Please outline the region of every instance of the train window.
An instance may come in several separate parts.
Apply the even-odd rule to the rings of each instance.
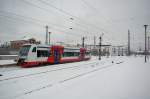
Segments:
[[[51,54],[48,50],[37,50],[37,57],[49,57]]]
[[[79,56],[80,53],[78,52],[64,52],[63,55],[63,57],[68,57]]]
[[[27,56],[28,53],[31,46],[32,45],[26,45],[22,47],[19,53],[21,57],[22,56]]]
[[[32,50],[32,52],[36,52],[36,48],[35,46]]]
[[[74,56],[79,56],[80,53],[78,52],[74,52]]]
[[[90,55],[90,52],[87,52],[84,54],[89,55]]]

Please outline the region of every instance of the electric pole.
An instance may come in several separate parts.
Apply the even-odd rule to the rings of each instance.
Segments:
[[[49,32],[49,46],[50,44],[50,36],[51,32]]]
[[[120,56],[120,47],[118,45],[118,56]]]
[[[148,35],[148,53],[150,49],[150,40],[149,42],[150,37]]]
[[[45,43],[47,46],[48,42],[48,26],[46,26],[46,36]]]
[[[148,25],[144,25],[145,29],[145,64],[147,62],[146,58],[148,57],[146,57],[147,53],[147,39],[146,30]]]
[[[130,57],[130,30],[128,30],[128,54]]]
[[[94,49],[96,46],[96,37],[94,35]]]
[[[99,60],[101,60],[101,45],[102,41],[101,43],[102,39],[100,35],[99,40],[100,40],[99,45]]]
[[[122,47],[122,56],[124,56],[124,49]]]
[[[83,36],[82,41],[82,47],[84,47],[85,36],[84,38]]]

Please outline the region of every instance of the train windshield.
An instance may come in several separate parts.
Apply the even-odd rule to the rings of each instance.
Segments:
[[[20,56],[27,56],[30,48],[32,46],[30,45],[26,45],[22,47],[19,53]]]

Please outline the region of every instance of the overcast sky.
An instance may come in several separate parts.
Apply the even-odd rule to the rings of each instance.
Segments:
[[[131,35],[131,48],[138,48],[139,46],[143,47],[144,41],[144,29],[143,24],[150,24],[150,0],[0,0],[0,40],[1,42],[21,39],[26,36],[27,37],[33,37],[40,41],[45,42],[45,26],[48,25],[49,27],[49,31],[52,32],[51,39],[52,43],[58,42],[73,43],[73,44],[77,43],[81,43],[81,37],[86,36],[85,42],[92,45],[94,34],[97,38],[97,44],[98,42],[98,37],[103,34],[103,43],[109,43],[113,45],[127,45],[127,37],[128,29],[130,29]],[[150,35],[150,25],[148,28],[148,35]]]

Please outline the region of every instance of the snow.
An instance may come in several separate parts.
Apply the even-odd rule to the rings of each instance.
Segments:
[[[4,65],[13,64],[17,63],[13,60],[0,60],[0,65]]]
[[[32,68],[14,70],[12,71],[0,72],[4,76],[0,76],[0,99],[50,99],[48,98],[55,99],[110,99],[150,99],[150,60],[146,63],[144,63],[144,57],[118,57],[102,58],[101,62],[97,58],[93,57],[90,61],[87,61],[72,63],[63,64],[47,66]]]
[[[1,56],[19,56],[17,55],[0,55]]]

